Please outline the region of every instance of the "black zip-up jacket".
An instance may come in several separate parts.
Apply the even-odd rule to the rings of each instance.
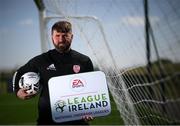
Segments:
[[[53,122],[51,113],[48,86],[48,80],[52,77],[66,75],[78,73],[87,72],[93,71],[93,65],[89,57],[86,56],[76,51],[72,50],[71,50],[67,53],[60,53],[55,49],[52,50],[49,50],[49,51],[33,58],[27,63],[25,65],[18,69],[14,76],[14,86],[16,94],[19,89],[19,82],[20,78],[24,73],[29,72],[34,72],[39,73],[40,77],[40,84],[41,88],[38,106],[38,111],[39,116],[37,122],[39,124],[48,124],[50,125],[57,124]],[[87,124],[82,120],[78,120],[76,121],[66,122],[61,124]],[[63,90],[64,89],[59,89],[59,91]],[[77,67],[78,65],[78,68],[74,68]]]

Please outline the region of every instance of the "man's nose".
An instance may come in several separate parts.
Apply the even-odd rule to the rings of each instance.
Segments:
[[[61,43],[64,39],[64,36],[59,36],[59,40]]]

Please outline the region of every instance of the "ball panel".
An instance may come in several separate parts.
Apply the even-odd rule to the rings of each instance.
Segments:
[[[21,77],[19,81],[19,87],[27,90],[25,91],[29,94],[36,94],[39,90],[39,82],[40,78],[38,74],[34,72],[28,72],[23,75]]]

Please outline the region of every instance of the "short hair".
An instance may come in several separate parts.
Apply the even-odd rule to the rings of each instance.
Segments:
[[[72,26],[70,22],[66,21],[60,21],[56,22],[52,27],[51,32],[52,34],[55,29],[57,32],[64,32],[62,33],[72,32]]]

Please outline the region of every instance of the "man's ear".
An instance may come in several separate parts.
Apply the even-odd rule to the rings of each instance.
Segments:
[[[72,33],[71,39],[73,39],[73,35],[74,36]]]
[[[52,34],[51,36],[51,40],[54,44],[53,36]]]
[[[53,36],[51,34],[51,39],[53,42]]]

